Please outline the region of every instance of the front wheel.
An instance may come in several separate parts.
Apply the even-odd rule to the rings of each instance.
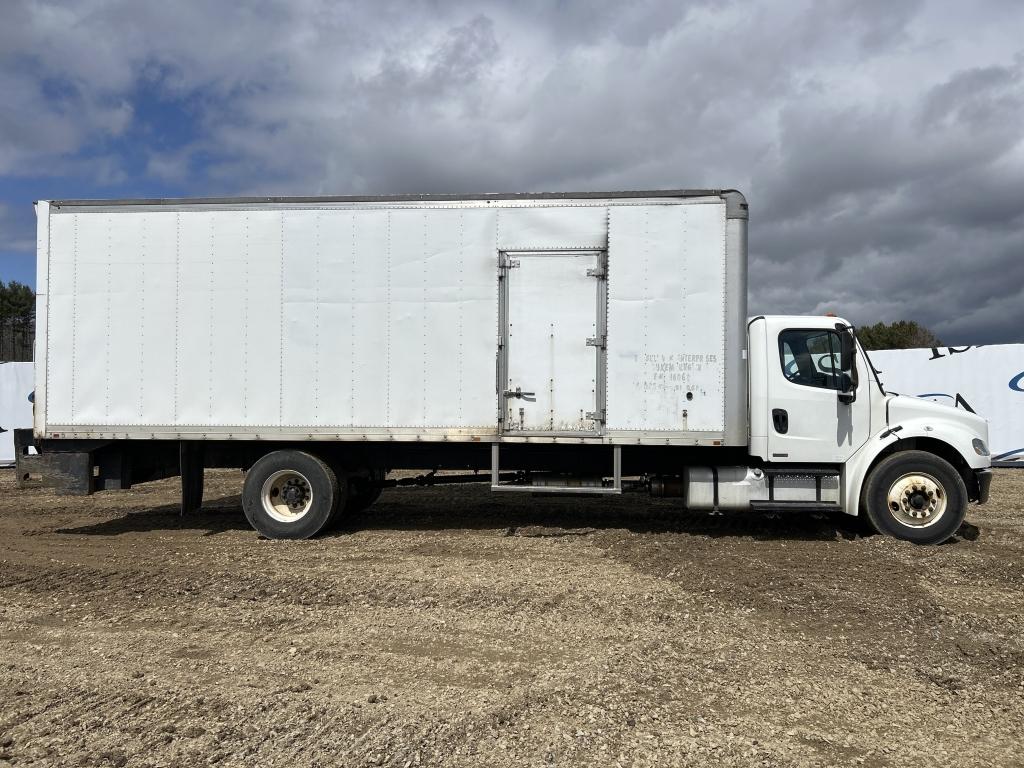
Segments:
[[[968,499],[966,486],[963,479],[954,467],[942,458],[924,451],[906,451],[887,456],[872,470],[867,480],[863,498],[865,515],[874,529],[880,533],[919,544],[936,544],[947,540],[958,530],[965,516]]]
[[[248,521],[260,534],[271,539],[304,539],[314,536],[326,527],[345,500],[336,475],[323,461],[312,455],[298,450],[279,450],[262,457],[247,472],[243,489],[243,508]]]

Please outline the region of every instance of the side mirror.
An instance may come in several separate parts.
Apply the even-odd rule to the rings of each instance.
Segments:
[[[840,369],[843,371],[849,371],[853,369],[853,362],[855,351],[855,344],[854,335],[852,329],[841,324],[837,324],[835,329],[839,332],[841,344],[840,355]]]
[[[856,401],[856,391],[858,384],[858,379],[855,359],[856,343],[853,328],[837,323],[836,328],[840,338],[840,372],[838,376],[838,389],[837,396],[840,403],[850,404]]]

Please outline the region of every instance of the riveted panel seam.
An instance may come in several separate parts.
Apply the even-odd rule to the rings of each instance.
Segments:
[[[649,315],[650,293],[649,271],[650,245],[650,234],[649,211],[643,210],[644,227],[643,248],[641,263],[642,267],[642,275],[643,297],[642,308],[643,318],[642,322],[643,336],[641,351],[641,363],[646,365],[649,346]],[[641,423],[645,428],[649,421],[649,388],[644,386],[641,410]]]
[[[285,240],[284,211],[279,214],[279,288],[278,295],[281,300],[279,322],[279,344],[278,351],[279,373],[278,399],[279,403],[279,413],[278,422],[283,424],[284,418],[284,370],[285,342],[285,330],[287,322],[287,297],[285,291]]]
[[[321,244],[320,232],[321,222],[321,216],[318,212],[314,219],[314,292],[313,319],[314,332],[313,349],[313,424],[319,424],[320,376],[320,341],[319,336],[320,314],[320,278]]]
[[[78,294],[78,251],[79,219],[76,213],[73,224],[73,249],[72,300],[71,359],[70,394],[70,420],[74,422],[75,407],[77,360]]]
[[[430,254],[428,232],[428,215],[425,210],[422,216],[423,228],[423,249],[421,273],[421,343],[420,347],[421,365],[421,419],[424,424],[428,421],[427,402],[427,390],[428,372],[427,368],[428,318],[427,287],[427,278],[429,258]]]
[[[727,265],[728,257],[727,248],[728,238],[725,233],[728,225],[728,219],[726,215],[726,206],[722,206],[721,212],[722,224],[720,231],[722,235],[721,240],[721,254],[720,263],[722,279],[720,300],[721,310],[721,335],[720,358],[718,366],[719,390],[721,394],[719,411],[721,428],[724,432],[727,428],[725,416],[725,408],[727,392],[725,378],[726,361],[725,356],[727,348],[726,336],[727,330],[727,314],[728,310],[727,299],[727,276],[728,272]]]
[[[681,240],[683,250],[680,268],[683,291],[682,300],[680,304],[681,325],[680,332],[683,349],[688,349],[687,340],[690,321],[690,300],[691,290],[688,267],[690,252],[687,226],[688,220],[685,212],[680,216]],[[687,416],[683,423],[684,428],[688,427],[689,414],[688,400],[685,410]],[[672,415],[674,419],[682,419],[683,413],[676,413]]]
[[[138,407],[139,419],[143,417],[145,410],[145,363],[147,358],[145,354],[146,346],[145,328],[146,310],[146,268],[148,244],[147,239],[147,230],[148,218],[143,218],[140,227],[140,276],[139,299],[139,342],[138,387]]]
[[[357,280],[359,273],[360,256],[356,247],[356,217],[354,213],[350,215],[350,258],[351,279],[349,283],[350,309],[349,348],[349,408],[350,414],[349,423],[354,425],[356,410],[356,343],[357,333],[356,326],[357,318],[355,301],[357,288]]]
[[[174,359],[173,382],[173,422],[177,424],[178,416],[179,376],[180,355],[179,351],[180,335],[179,329],[180,321],[180,282],[181,278],[180,271],[180,226],[181,214],[179,211],[176,215],[175,228],[175,297],[174,320]]]
[[[112,236],[112,223],[111,216],[107,215],[106,232],[107,248],[105,268],[105,317],[104,356],[105,382],[111,382],[111,350],[110,346],[111,332],[111,309],[113,286],[111,275],[111,266],[113,257],[111,240]],[[110,408],[110,395],[112,387],[108,385],[104,389],[104,415],[109,418]]]
[[[214,342],[218,325],[214,320],[214,307],[216,303],[215,277],[216,249],[216,229],[215,220],[211,215],[210,219],[209,286],[208,309],[210,321],[208,325],[208,366],[207,370],[208,376],[207,388],[209,401],[208,406],[208,416],[212,422],[213,416],[214,392],[214,363],[216,346]]]
[[[390,400],[391,388],[391,315],[392,311],[391,300],[391,212],[389,211],[386,218],[385,278],[385,408],[385,421],[390,422],[391,418]]]
[[[248,382],[249,378],[248,329],[249,306],[251,299],[249,291],[250,236],[249,227],[249,217],[247,213],[244,222],[243,257],[242,271],[243,275],[242,328],[243,337],[242,344],[242,421],[247,420],[248,412]]]
[[[463,414],[463,397],[464,341],[463,337],[464,311],[463,301],[464,291],[465,243],[464,235],[465,221],[464,211],[459,213],[459,242],[457,321],[457,348],[456,367],[458,423],[462,424]]]

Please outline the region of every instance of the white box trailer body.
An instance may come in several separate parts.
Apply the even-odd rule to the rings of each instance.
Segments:
[[[36,434],[41,437],[210,439],[216,438],[455,440],[582,439],[612,443],[746,444],[745,341],[745,211],[719,194],[681,194],[595,198],[270,202],[135,204],[52,203],[40,205],[39,326]]]
[[[253,526],[271,538],[315,536],[346,510],[365,508],[386,485],[437,482],[436,476],[386,480],[391,468],[473,469],[445,482],[486,480],[499,492],[616,494],[634,490],[679,497],[692,509],[816,510],[863,514],[878,531],[921,543],[941,541],[957,531],[969,501],[986,501],[990,479],[987,424],[976,415],[885,393],[850,324],[836,317],[759,316],[747,321],[747,203],[733,190],[673,190],[644,192],[519,195],[82,201],[39,202],[37,332],[34,429],[15,434],[20,481],[41,480],[66,492],[85,493],[181,474],[184,511],[199,507],[204,465],[247,469],[242,507]]]

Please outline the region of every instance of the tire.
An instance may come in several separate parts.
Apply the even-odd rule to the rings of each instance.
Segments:
[[[368,508],[378,500],[383,490],[380,486],[369,486],[364,483],[355,482],[352,485],[347,511],[354,513],[360,512]]]
[[[378,467],[364,468],[355,474],[349,486],[349,501],[345,512],[354,513],[359,513],[373,505],[379,498],[383,489],[381,485],[388,473],[386,469]]]
[[[345,499],[335,474],[323,461],[312,455],[298,450],[279,450],[262,457],[247,472],[243,489],[243,510],[252,527],[267,539],[305,539],[316,535],[328,525],[344,503]]]
[[[384,479],[386,471],[372,470],[367,478],[359,472],[347,482],[346,499],[344,505],[340,505],[338,510],[328,524],[328,530],[340,529],[350,517],[363,511],[375,503],[381,494],[382,490],[380,486],[371,484]],[[347,471],[336,468],[335,471],[340,480],[349,476]]]
[[[878,533],[919,544],[935,544],[943,542],[953,536],[960,527],[965,516],[968,500],[966,485],[958,471],[944,459],[928,452],[912,450],[896,453],[885,458],[871,471],[864,489],[863,508],[868,521]]]

